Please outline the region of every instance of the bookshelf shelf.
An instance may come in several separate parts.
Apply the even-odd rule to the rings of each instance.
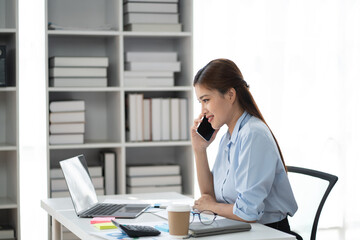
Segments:
[[[17,202],[9,198],[5,197],[0,197],[0,209],[14,209],[18,207]]]
[[[0,143],[0,151],[15,151],[17,150],[17,146],[15,145],[6,144]]]
[[[61,87],[63,88],[57,87],[50,87],[48,88],[49,92],[118,92],[122,89],[119,87],[104,87],[100,88],[94,87],[75,87],[77,88],[71,87],[66,87],[68,88]]]
[[[0,92],[12,92],[16,93],[17,89],[16,87],[0,87]]]
[[[92,149],[111,148],[118,148],[122,147],[122,144],[117,142],[105,142],[101,143],[100,142],[96,143],[89,143],[79,144],[75,144],[69,145],[71,144],[65,145],[50,145],[47,147],[51,150],[57,150],[76,149]]]
[[[129,92],[152,92],[156,91],[161,92],[167,92],[171,91],[174,92],[178,91],[180,92],[185,91],[183,92],[189,91],[193,91],[193,88],[190,86],[176,86],[172,87],[123,87],[124,91]]]
[[[91,36],[98,37],[96,36],[105,37],[117,36],[121,33],[118,31],[99,31],[81,30],[47,30],[48,34],[48,35],[53,36]]]
[[[149,141],[151,142],[129,142],[125,143],[125,147],[132,147],[130,148],[139,147],[166,147],[173,146],[171,147],[182,146],[191,146],[191,142],[189,141],[165,141],[153,142]]]
[[[192,35],[192,33],[188,32],[123,32],[123,36],[126,37],[137,37],[141,38],[145,37],[171,37],[178,38],[187,37],[191,37]]]
[[[15,34],[17,30],[14,28],[0,28],[0,34]]]
[[[147,141],[129,142],[127,136],[129,132],[127,116],[129,112],[128,101],[129,94],[142,94],[144,99],[153,98],[177,98],[186,99],[186,110],[186,122],[188,129],[192,124],[193,119],[191,110],[193,97],[192,80],[193,76],[192,29],[192,0],[178,0],[178,8],[183,32],[138,32],[124,31],[123,10],[123,4],[126,0],[79,0],[75,1],[53,0],[46,0],[47,21],[59,26],[64,26],[64,30],[52,30],[46,29],[46,59],[54,56],[79,57],[107,57],[109,62],[107,69],[107,87],[54,87],[48,82],[46,86],[47,94],[47,112],[50,113],[50,101],[85,100],[85,123],[84,144],[73,144],[51,145],[49,136],[47,141],[48,163],[49,169],[58,167],[61,160],[81,154],[84,154],[88,162],[95,164],[99,159],[100,152],[105,151],[115,152],[117,161],[116,176],[117,193],[123,194],[127,193],[126,172],[126,166],[134,164],[175,164],[180,166],[182,178],[182,194],[193,195],[193,160],[191,143],[189,136],[180,141]],[[177,61],[181,62],[179,71],[174,71],[174,83],[167,87],[146,87],[142,86],[126,87],[124,78],[127,70],[125,59],[126,52],[169,52],[176,53]],[[112,30],[99,31],[98,26],[110,26]],[[50,132],[50,114],[48,114],[47,122],[49,122],[47,132]],[[48,190],[50,197],[51,189]],[[47,74],[48,78],[50,70]]]

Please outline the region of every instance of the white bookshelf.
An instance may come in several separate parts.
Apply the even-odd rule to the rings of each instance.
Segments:
[[[18,115],[18,49],[18,6],[17,8],[18,1],[14,0],[0,0],[0,45],[6,45],[6,61],[7,87],[0,86],[0,225],[9,225],[14,228],[16,239],[20,239],[20,220],[19,191],[19,163],[18,130],[19,126]]]
[[[134,32],[124,31],[123,22],[123,0],[47,0],[47,21],[64,28],[55,30],[51,29],[46,29],[46,58],[54,56],[100,56],[109,58],[108,77],[108,86],[96,88],[88,87],[79,88],[51,87],[47,82],[47,109],[49,109],[49,102],[59,100],[70,100],[81,99],[85,100],[85,144],[50,145],[48,140],[48,169],[58,167],[58,161],[80,154],[84,154],[89,165],[97,164],[100,151],[107,150],[116,152],[118,160],[116,172],[117,178],[117,193],[121,194],[126,193],[126,166],[132,164],[156,164],[173,163],[181,165],[182,183],[183,194],[193,195],[193,161],[190,137],[184,141],[130,142],[126,139],[126,108],[126,95],[132,93],[141,93],[146,98],[188,98],[188,121],[189,131],[193,120],[192,111],[193,90],[192,86],[193,72],[193,61],[192,44],[193,40],[192,25],[192,0],[179,0],[178,6],[182,25],[182,32]],[[124,67],[124,54],[127,51],[176,51],[181,62],[181,71],[175,74],[175,87],[124,87],[123,81]]]

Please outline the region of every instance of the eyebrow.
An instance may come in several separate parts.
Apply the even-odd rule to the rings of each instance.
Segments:
[[[206,94],[204,95],[203,95],[198,99],[201,100],[205,97],[210,96]]]

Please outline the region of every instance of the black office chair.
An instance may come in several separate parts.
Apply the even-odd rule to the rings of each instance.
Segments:
[[[298,204],[298,210],[295,214],[293,218],[289,218],[290,225],[293,231],[296,232],[302,236],[304,240],[306,239],[315,240],[316,236],[318,223],[322,209],[327,198],[330,192],[334,186],[338,179],[338,177],[330,174],[314,170],[303,168],[291,166],[287,166],[288,171],[288,175],[291,183],[294,194]],[[307,220],[309,223],[308,227],[302,228],[296,229],[296,221],[294,221],[297,217],[297,215],[300,215],[300,225],[303,224]],[[323,194],[319,194],[319,190],[316,186],[316,183],[320,183],[325,190]],[[302,219],[301,218],[302,213],[311,211],[311,207],[313,211],[309,214],[311,214],[313,218],[306,216]],[[298,182],[303,186],[296,188],[296,184],[293,180],[299,180]],[[315,194],[311,194],[310,189],[313,186]],[[307,203],[304,203],[300,200],[304,198]],[[316,193],[318,197],[316,201]],[[310,237],[305,239],[305,236]]]

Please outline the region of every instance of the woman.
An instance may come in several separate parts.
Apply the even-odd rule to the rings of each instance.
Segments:
[[[297,209],[297,205],[288,179],[286,167],[278,143],[261,114],[238,67],[232,61],[225,59],[217,59],[210,62],[195,75],[194,84],[196,95],[202,106],[202,111],[199,117],[194,120],[194,124],[191,129],[192,145],[195,156],[198,180],[201,193],[201,197],[194,202],[194,208],[200,210],[210,210],[221,216],[247,222],[258,222],[273,227],[282,231],[290,233],[290,227],[287,219],[287,215],[293,216]],[[226,124],[229,130],[221,139],[217,156],[211,173],[207,158],[206,149],[214,139],[219,129]],[[206,141],[195,131],[205,115],[215,131],[209,142]]]

